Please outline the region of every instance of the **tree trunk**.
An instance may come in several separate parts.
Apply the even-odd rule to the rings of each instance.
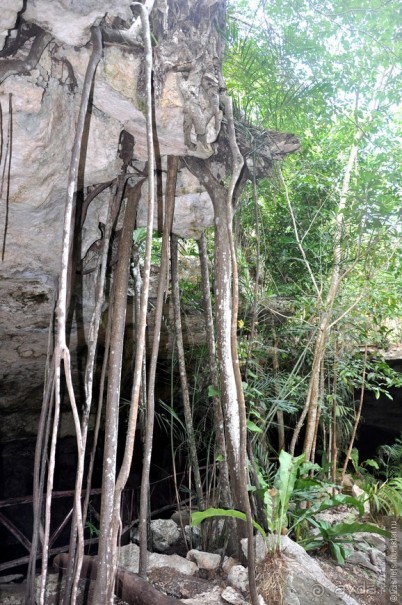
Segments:
[[[295,445],[305,418],[307,417],[306,430],[303,451],[306,455],[306,461],[310,460],[311,456],[317,416],[320,368],[323,361],[331,329],[331,315],[342,278],[341,272],[342,250],[342,240],[344,220],[344,215],[349,193],[352,170],[357,158],[359,145],[364,133],[362,129],[358,127],[350,153],[343,180],[335,223],[335,228],[333,254],[333,267],[330,285],[324,305],[324,309],[320,317],[313,357],[308,393],[304,409],[294,432],[290,450],[294,454]]]
[[[144,443],[143,465],[141,482],[139,526],[140,545],[139,575],[145,578],[147,570],[147,533],[149,490],[149,479],[154,426],[155,392],[155,381],[160,340],[160,334],[163,311],[163,306],[169,270],[169,239],[173,221],[176,184],[179,159],[170,155],[167,161],[167,172],[165,194],[165,214],[163,232],[161,258],[154,325],[154,336],[149,371],[147,402],[147,414],[146,433]]]
[[[199,251],[200,264],[202,280],[203,302],[205,318],[206,338],[208,348],[210,381],[214,388],[218,390],[219,378],[216,363],[216,347],[211,297],[211,291],[205,233],[201,237],[197,242]],[[229,481],[229,474],[228,465],[226,457],[226,445],[224,429],[224,421],[220,396],[214,395],[213,400],[215,439],[215,457],[218,461],[219,474],[220,478],[219,484],[220,492],[219,498],[223,506],[229,508],[233,507]]]
[[[195,486],[199,508],[202,510],[204,506],[204,499],[196,445],[190,400],[188,384],[182,330],[180,300],[179,282],[178,271],[178,236],[171,234],[171,269],[172,299],[174,315],[174,320],[175,338],[178,358],[182,398],[188,444],[191,464],[193,469]]]
[[[273,364],[273,369],[275,380],[275,395],[278,396],[279,392],[278,384],[279,376],[279,364],[278,353],[279,341],[277,336],[275,332],[275,328],[273,328],[274,336]],[[278,450],[279,454],[282,450],[285,450],[285,437],[284,416],[282,410],[277,410],[276,414],[277,418],[278,445]]]
[[[121,468],[115,485],[116,463],[116,453],[118,433],[117,421],[120,386],[117,376],[121,368],[122,343],[124,331],[121,327],[122,311],[126,309],[128,276],[132,244],[132,233],[134,229],[136,210],[132,213],[134,204],[128,206],[130,212],[124,222],[121,243],[123,260],[119,255],[118,268],[116,272],[116,294],[124,300],[116,302],[115,312],[118,316],[121,342],[112,342],[110,356],[111,366],[110,371],[114,379],[113,387],[108,389],[108,398],[111,410],[107,410],[103,481],[105,486],[102,500],[101,523],[101,539],[99,543],[99,571],[94,591],[93,604],[111,605],[113,598],[113,588],[117,563],[117,542],[120,525],[120,515],[121,495],[128,478],[131,466],[138,410],[145,345],[146,320],[148,301],[154,209],[155,205],[155,184],[154,180],[155,162],[152,109],[152,50],[148,11],[146,6],[136,2],[131,4],[140,10],[141,22],[143,31],[146,93],[146,117],[148,168],[148,211],[146,245],[144,267],[144,283],[141,295],[141,313],[136,346],[135,363],[130,410],[128,422],[125,449]],[[139,201],[140,189],[135,188],[135,201]],[[112,338],[118,340],[113,329]]]
[[[114,565],[113,556],[113,513],[115,490],[118,426],[120,395],[120,385],[127,301],[127,291],[132,240],[137,208],[143,181],[141,180],[134,188],[127,202],[122,233],[119,248],[119,257],[115,277],[115,281],[109,362],[109,368],[106,405],[104,453],[103,466],[101,517],[98,555],[99,559],[99,572],[94,593],[94,604],[101,603],[108,605],[110,601],[110,594],[113,588],[114,576],[113,569]]]
[[[350,441],[349,445],[342,470],[341,479],[341,483],[343,483],[347,468],[348,463],[350,459],[351,454],[356,436],[358,426],[360,421],[364,400],[366,377],[366,371],[368,352],[367,344],[365,348],[363,367],[362,380],[360,397],[358,410],[357,411]]]

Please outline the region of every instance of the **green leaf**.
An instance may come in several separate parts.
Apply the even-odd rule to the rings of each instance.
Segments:
[[[330,551],[332,556],[336,561],[339,565],[343,565],[345,562],[345,552],[343,547],[335,542],[331,542],[330,545]]]
[[[252,432],[258,433],[262,433],[264,431],[259,427],[254,423],[254,422],[249,419],[247,421],[247,428]]]
[[[376,469],[377,470],[379,470],[379,464],[373,459],[368,459],[363,462],[364,466],[369,466]]]
[[[232,509],[228,509],[210,508],[204,511],[197,511],[192,514],[191,521],[193,526],[197,526],[203,521],[208,518],[221,517],[229,517],[239,519],[245,521],[247,520],[245,513]],[[261,535],[265,538],[266,537],[266,533],[262,527],[256,522],[252,519],[252,523],[255,529],[257,529]]]
[[[208,388],[208,397],[218,397],[220,396],[220,392],[219,391],[215,385],[209,385]]]
[[[390,532],[370,523],[364,523],[355,522],[351,523],[341,523],[333,525],[328,528],[328,536],[339,537],[339,536],[352,535],[355,533],[360,532],[375,533],[388,538],[391,536]]]
[[[288,504],[293,491],[298,470],[305,459],[305,455],[303,454],[294,458],[288,453],[282,450],[279,456],[279,463],[280,465],[274,482],[275,486],[278,490],[282,508],[284,512],[287,511]]]
[[[263,498],[265,506],[265,510],[268,527],[271,532],[273,532],[275,528],[274,527],[274,516],[275,518],[274,509],[274,503],[273,499],[270,494],[268,489],[267,488],[264,492]]]

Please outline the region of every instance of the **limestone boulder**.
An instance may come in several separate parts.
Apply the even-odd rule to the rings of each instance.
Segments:
[[[153,553],[148,553],[148,569],[150,570],[155,568],[168,567],[176,570],[179,572],[190,576],[196,574],[198,569],[196,564],[183,557],[176,555],[168,555]],[[135,544],[129,544],[120,548],[119,559],[119,565],[135,573],[138,573],[139,563],[139,547]]]

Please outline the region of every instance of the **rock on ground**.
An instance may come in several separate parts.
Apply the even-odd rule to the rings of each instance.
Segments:
[[[168,555],[153,553],[148,553],[148,570],[161,567],[169,567],[187,575],[193,575],[197,572],[198,568],[195,563],[177,555]],[[139,561],[139,547],[134,544],[129,544],[120,548],[119,563],[118,564],[135,573],[138,573]]]

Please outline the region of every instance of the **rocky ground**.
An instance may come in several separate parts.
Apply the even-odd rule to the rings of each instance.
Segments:
[[[268,544],[260,538],[256,538],[257,576],[260,593],[265,599],[260,602],[269,605],[311,605],[315,603],[322,605],[383,605],[385,599],[387,544],[385,539],[377,534],[354,534],[354,541],[345,565],[341,566],[332,560],[327,551],[315,552],[313,558],[286,536],[282,537],[282,557],[272,557],[267,550]],[[195,549],[191,549],[185,557],[175,554],[149,553],[149,580],[155,588],[187,605],[246,605],[248,601],[247,570],[235,560]],[[9,576],[0,585],[0,605],[23,605],[25,586],[23,576]],[[153,544],[160,550],[171,553],[179,534],[170,520],[153,522]],[[138,570],[139,547],[132,543],[121,548],[120,566],[134,573]],[[56,594],[61,580],[56,573],[49,577],[50,592]],[[333,513],[335,521],[343,511]],[[83,595],[87,590],[83,587]],[[59,603],[56,597],[54,603]]]

